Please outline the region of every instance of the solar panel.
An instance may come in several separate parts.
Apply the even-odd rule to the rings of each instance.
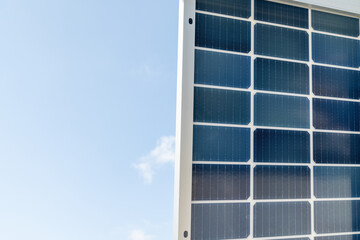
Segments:
[[[179,76],[177,165],[178,193],[177,197],[176,239],[209,240],[235,239],[288,240],[360,240],[360,52],[359,19],[357,15],[314,7],[293,5],[263,0],[187,0],[184,7],[184,39],[180,39],[180,46],[184,48],[180,58],[180,69],[184,69]]]

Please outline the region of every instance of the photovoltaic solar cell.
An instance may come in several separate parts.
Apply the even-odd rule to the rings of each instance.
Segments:
[[[355,198],[360,197],[360,167],[345,167],[335,166],[337,167],[329,166],[314,166],[314,195],[318,198]]]
[[[250,128],[221,127],[219,126],[207,126],[195,125],[193,131],[193,161],[213,161],[236,162],[247,162],[250,158]]]
[[[310,205],[308,202],[259,202],[254,205],[254,237],[288,236],[297,235],[303,235],[310,234],[310,227],[311,229],[310,220],[311,216]]]
[[[263,162],[286,163],[310,163],[310,134],[305,131],[273,130],[275,129],[256,129],[254,133],[254,162]]]
[[[310,128],[309,100],[304,97],[300,97],[280,95],[273,94],[257,93],[254,97],[254,124],[258,126],[288,127],[291,128]]]
[[[308,28],[308,13],[307,9],[277,3],[269,1],[263,0],[255,0],[255,19],[258,20],[287,25],[304,28]]]
[[[305,64],[283,61],[268,59],[260,58],[256,58],[254,62],[254,89],[259,90],[293,93],[305,94],[309,94],[309,67]]]
[[[250,165],[234,165],[204,164],[193,164],[192,199],[195,200],[245,200],[249,198],[250,192]]]
[[[360,135],[358,134],[337,133],[323,132],[313,132],[313,143],[314,154],[313,158],[316,163],[323,164],[360,164]]]
[[[360,99],[360,71],[351,70],[338,68],[328,67],[313,65],[312,70],[313,89],[313,93],[318,96],[324,96],[340,98],[356,99]]]
[[[196,21],[195,44],[197,46],[238,52],[249,53],[251,46],[251,33],[250,29],[251,25],[250,22],[209,15],[201,14],[199,12],[196,16]]]
[[[254,30],[255,34],[255,54],[284,58],[307,61],[309,60],[309,47],[308,34],[304,31],[286,28],[257,23]]]
[[[338,15],[319,11],[313,10],[312,13],[312,27],[316,30],[339,34],[347,35],[355,37],[359,37],[359,19],[355,18]]]
[[[247,125],[250,121],[250,92],[218,89],[209,88],[195,87],[194,100],[194,121],[197,122],[223,123],[234,124],[242,124]]]
[[[244,56],[232,54],[207,51],[199,50],[195,50],[195,84],[202,84],[219,86],[230,87],[242,88],[246,89],[250,87],[251,66],[251,58],[248,56]]]
[[[291,199],[310,198],[310,171],[309,167],[305,166],[265,166],[257,165],[254,169],[254,199]]]
[[[315,213],[315,232],[319,234],[326,233],[356,232],[360,230],[360,200],[338,200],[336,201],[315,201],[314,205]]]
[[[360,102],[354,102],[334,100],[315,98],[313,100],[313,115],[314,127],[317,129],[337,130],[348,131],[360,131]]]
[[[359,40],[357,40],[328,35],[316,33],[312,33],[312,52],[313,60],[318,63],[322,63],[343,66],[357,68],[360,66]],[[341,54],[341,57],[338,55]]]
[[[250,231],[250,225],[249,221],[250,213],[250,203],[230,203],[220,204],[215,203],[211,204],[192,204],[192,214],[191,225],[192,233],[191,235],[193,240],[199,240],[206,239],[211,240],[228,239],[245,238],[249,235]]]
[[[251,0],[221,0],[223,1],[215,0],[197,0],[196,3],[196,9],[199,10],[216,13],[224,14],[226,15],[239,17],[246,18],[250,17],[251,13]]]

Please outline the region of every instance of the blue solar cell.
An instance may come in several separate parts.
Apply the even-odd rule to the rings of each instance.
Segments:
[[[281,4],[265,0],[255,0],[255,19],[257,20],[264,21],[281,24],[293,26],[304,28],[308,28],[308,9],[296,7],[288,5]]]
[[[321,34],[316,33],[312,33],[312,57],[315,62],[336,65],[358,68],[360,63],[360,50],[359,41],[357,40]]]
[[[246,21],[235,20],[235,19],[219,17],[210,15],[201,14],[197,13],[196,16],[195,45],[200,47],[204,47],[231,51],[248,53],[251,49],[251,26],[250,22]]]
[[[313,65],[312,69],[313,81],[313,91],[315,95],[341,98],[360,99],[360,71],[355,71],[337,68],[333,68],[321,66]]]
[[[318,30],[333,33],[347,35],[357,37],[359,36],[359,19],[323,12],[312,10],[312,27],[316,30]]]
[[[311,208],[309,202],[262,202],[254,204],[254,237],[266,237],[279,236],[302,235],[306,235],[311,233]]]
[[[329,236],[319,237],[315,237],[315,240],[360,240],[360,235],[337,235],[335,236]]]
[[[250,128],[216,127],[218,126],[205,126],[195,125],[193,135],[193,161],[216,161],[239,162],[247,162],[250,158]]]
[[[191,239],[196,240],[213,240],[230,239],[245,238],[249,235],[250,229],[250,203],[232,203],[222,204],[192,204],[191,234]]]
[[[304,31],[286,28],[267,25],[261,24],[256,24],[254,32],[255,34],[255,54],[284,58],[294,59],[298,60],[309,61],[309,38],[308,33]]]
[[[267,162],[290,163],[310,163],[310,136],[308,132],[302,131],[273,130],[266,129],[256,129],[254,133],[254,162]]]
[[[309,167],[305,166],[259,166],[259,165],[254,168],[254,199],[291,199],[310,198],[310,171]]]
[[[339,200],[337,201],[315,201],[314,205],[315,215],[314,214],[315,231],[317,234],[328,233],[332,233],[351,232],[360,231],[360,200]]]
[[[320,132],[313,132],[314,156],[314,161],[317,163],[340,164],[360,164],[360,135],[358,134],[331,133]]]
[[[251,13],[251,0],[220,0],[222,1],[216,0],[197,0],[196,3],[196,9],[199,10],[217,13],[234,16],[239,17],[246,18],[250,17]]]
[[[270,94],[256,93],[254,99],[255,125],[260,126],[274,126],[279,127],[302,128],[309,128],[310,124],[309,105],[309,100],[304,97],[299,97],[289,96]]]
[[[313,98],[313,124],[316,129],[338,130],[351,131],[360,131],[360,103],[356,102],[339,101],[335,100],[321,99]]]
[[[193,164],[192,179],[192,200],[245,200],[249,198],[250,192],[250,165],[233,165],[225,164],[227,165],[209,164]]]
[[[282,92],[293,93],[305,94],[309,94],[309,67],[305,64],[274,60],[260,58],[256,58],[254,64],[255,69],[254,74],[254,88],[258,90],[262,90]]]
[[[327,166],[323,167],[315,166],[314,169],[314,193],[317,198],[343,198],[360,197],[360,167],[337,167]]]
[[[217,89],[207,88],[195,87],[194,92],[194,122],[224,123],[231,124],[240,124],[247,125],[250,121],[250,92],[237,91]]]
[[[250,63],[251,59],[249,56],[245,56],[223,53],[213,52],[209,51],[195,50],[195,83],[199,84],[203,84],[220,86],[242,88],[246,88],[246,89],[250,87]]]

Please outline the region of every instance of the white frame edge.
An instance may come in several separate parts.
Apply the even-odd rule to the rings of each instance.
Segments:
[[[192,157],[193,125],[193,107],[194,75],[195,29],[195,0],[179,0],[178,51],[177,88],[176,125],[175,169],[174,212],[174,240],[187,239],[191,239],[191,201]],[[187,238],[183,235],[186,230],[188,234]],[[192,19],[192,24],[188,23],[190,18]]]
[[[330,13],[342,15],[350,17],[360,18],[360,13],[358,12],[349,12],[348,10],[344,9],[340,6],[337,8],[333,8],[329,6],[325,6],[313,4],[308,4],[310,3],[303,2],[300,0],[267,0],[269,1],[283,4],[295,6],[299,7],[306,8],[314,10],[324,11]]]

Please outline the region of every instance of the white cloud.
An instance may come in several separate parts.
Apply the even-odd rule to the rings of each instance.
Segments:
[[[140,162],[142,163],[134,164],[134,166],[140,173],[144,179],[145,183],[150,184],[152,182],[153,174],[154,176],[154,171],[151,165],[151,163],[147,162]]]
[[[173,136],[165,136],[160,138],[161,139],[157,141],[157,146],[150,153],[147,157],[149,157],[155,159],[157,163],[161,163],[172,162],[175,160],[175,137]]]
[[[136,229],[138,230],[133,230],[130,234],[128,239],[131,240],[151,240],[155,238],[151,235],[146,234],[141,230],[140,230]]]
[[[139,172],[143,178],[146,184],[151,184],[156,170],[166,163],[170,163],[174,162],[175,158],[175,136],[163,136],[158,140],[155,148],[146,155],[140,158],[139,162],[133,165]]]

